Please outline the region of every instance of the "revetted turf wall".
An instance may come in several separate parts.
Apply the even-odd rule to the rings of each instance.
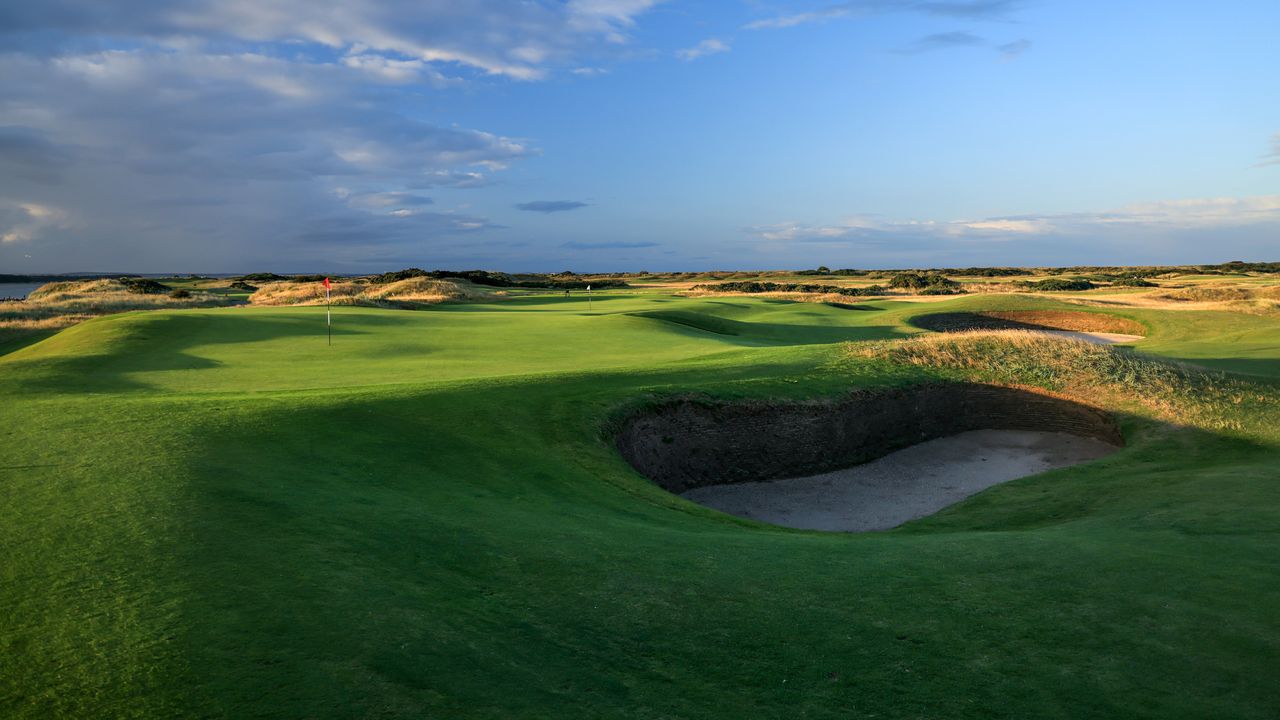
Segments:
[[[1114,420],[1104,411],[1064,398],[1028,389],[969,383],[930,383],[901,388],[856,391],[831,401],[792,403],[719,403],[689,398],[672,400],[640,411],[623,421],[615,444],[632,466],[670,492],[680,492],[711,484],[757,481],[816,474],[858,464],[923,441],[978,429],[1060,431],[1122,445],[1124,441]]]

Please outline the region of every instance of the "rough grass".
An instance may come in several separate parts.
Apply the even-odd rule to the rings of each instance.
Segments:
[[[1155,295],[1160,298],[1175,301],[1194,302],[1218,302],[1244,300],[1250,299],[1254,296],[1248,288],[1234,286],[1203,285],[1205,286],[1193,286]]]
[[[0,338],[28,331],[65,328],[96,316],[140,310],[216,307],[231,304],[227,299],[205,293],[193,292],[187,297],[176,297],[166,294],[141,294],[129,291],[125,285],[114,279],[55,282],[44,285],[31,292],[26,300],[0,303]]]
[[[334,305],[352,305],[374,307],[403,308],[454,301],[471,301],[493,298],[495,293],[482,290],[468,282],[415,277],[387,284],[371,284],[351,282],[334,282],[330,288],[329,301]],[[275,282],[261,285],[249,298],[251,304],[274,306],[309,305],[326,304],[326,293],[322,282]]]
[[[850,354],[927,368],[955,371],[971,379],[1017,385],[1035,385],[1096,403],[1104,395],[1112,405],[1139,404],[1163,420],[1213,429],[1247,430],[1250,424],[1274,422],[1280,396],[1273,388],[1129,350],[1022,330],[979,330],[970,332],[924,335],[904,340],[849,344]]]
[[[1253,313],[1268,313],[1280,310],[1280,286],[1246,287],[1235,285],[1201,285],[1183,288],[1164,293],[1152,294],[1152,299],[1178,304],[1194,304],[1200,306],[1212,306],[1237,311]]]
[[[1139,335],[1145,335],[1147,331],[1143,325],[1132,320],[1107,313],[1057,310],[1027,310],[1023,311],[989,311],[974,313],[938,313],[916,316],[913,320],[914,324],[925,329],[948,332],[964,330],[1042,329]]]

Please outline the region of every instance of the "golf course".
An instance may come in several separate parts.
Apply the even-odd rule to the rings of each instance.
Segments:
[[[103,315],[0,347],[0,605],[0,717],[399,718],[1275,718],[1280,711],[1280,330],[1275,313],[1151,303],[1082,304],[1043,294],[989,294],[812,302],[751,295],[706,296],[644,287],[573,293],[532,291],[407,309],[334,305],[329,345],[323,305],[168,308]],[[996,484],[922,517],[873,533],[794,529],[719,512],[664,489],[620,453],[618,436],[639,419],[673,406],[762,413],[838,408],[849,399],[959,384],[1004,388],[1087,408],[1116,432],[1116,448],[1096,459]],[[1106,345],[1014,329],[934,330],[925,315],[1081,318],[1131,340]],[[900,437],[875,455],[920,441]]]

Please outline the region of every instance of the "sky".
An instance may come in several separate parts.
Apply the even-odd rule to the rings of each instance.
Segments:
[[[1258,1],[862,0],[45,0],[0,4],[0,273],[106,272],[175,273],[300,272],[354,273],[418,267],[530,272],[944,266],[1210,263],[1280,258],[1280,2]]]

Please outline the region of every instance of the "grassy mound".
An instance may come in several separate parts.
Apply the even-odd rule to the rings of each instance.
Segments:
[[[995,311],[959,313],[933,313],[914,317],[912,321],[917,327],[940,332],[951,332],[967,330],[996,330],[1000,329],[1053,330],[1141,335],[1146,334],[1146,328],[1138,322],[1111,314],[1099,312],[1053,310],[1027,310],[1023,311]]]
[[[24,301],[0,303],[0,341],[23,333],[55,330],[67,327],[96,316],[141,310],[214,307],[229,304],[226,299],[203,293],[189,293],[186,297],[170,295],[168,288],[151,280],[142,285],[130,280],[100,279],[96,280],[55,282],[46,284],[31,292]]]
[[[330,302],[335,305],[356,305],[372,307],[405,308],[455,301],[474,301],[494,297],[493,293],[483,290],[465,281],[441,280],[424,277],[413,277],[386,284],[372,284],[352,282],[333,282],[329,291]],[[261,286],[248,298],[252,304],[272,306],[293,305],[318,305],[327,302],[324,284],[313,282],[272,282]]]
[[[1042,387],[1097,402],[1101,399],[1114,406],[1144,406],[1166,421],[1195,424],[1210,429],[1244,429],[1247,424],[1272,423],[1280,419],[1280,395],[1274,388],[1123,349],[1020,330],[996,330],[943,335],[927,335],[896,342],[851,345],[848,351],[862,357],[878,358],[929,369],[958,371],[959,376],[989,382]]]
[[[1238,287],[1204,286],[1193,286],[1158,295],[1162,299],[1186,302],[1226,302],[1252,299],[1255,295],[1249,289]]]

